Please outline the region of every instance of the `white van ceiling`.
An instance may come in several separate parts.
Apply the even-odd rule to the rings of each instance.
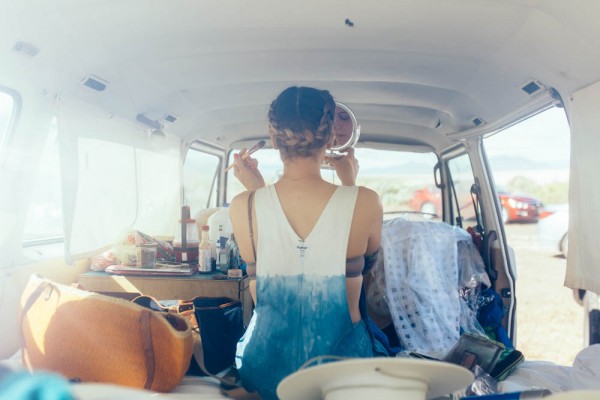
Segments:
[[[2,0],[0,19],[0,84],[19,91],[27,88],[79,99],[147,128],[150,120],[164,125],[164,130],[188,140],[203,139],[225,147],[238,140],[266,136],[266,113],[270,102],[281,90],[290,85],[308,85],[330,90],[336,99],[351,107],[362,125],[363,140],[390,142],[424,143],[438,149],[451,145],[450,138],[496,129],[515,117],[551,103],[549,89],[555,88],[563,97],[600,79],[600,1],[531,0],[408,0],[372,1],[190,0],[149,1],[145,0]],[[107,87],[97,92],[81,83],[90,75]],[[530,95],[521,88],[534,80],[542,89]],[[171,123],[162,119],[168,114],[177,119]]]

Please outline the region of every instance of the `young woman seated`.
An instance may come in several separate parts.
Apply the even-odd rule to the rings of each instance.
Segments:
[[[256,307],[248,329],[238,345],[236,362],[244,386],[250,391],[258,391],[263,399],[275,399],[277,384],[312,358],[324,355],[355,357],[370,357],[379,355],[380,347],[367,328],[366,317],[359,307],[364,269],[368,268],[380,246],[382,217],[382,208],[378,195],[368,188],[355,186],[358,164],[351,148],[345,156],[329,160],[343,185],[337,186],[321,179],[321,165],[334,141],[334,99],[328,91],[305,87],[289,87],[272,102],[268,116],[270,137],[274,148],[278,149],[284,166],[282,177],[273,185],[266,186],[253,158],[243,158],[244,151],[235,155],[235,175],[248,190],[235,197],[229,207],[233,228],[241,255],[248,265],[248,273],[257,277],[250,285]]]

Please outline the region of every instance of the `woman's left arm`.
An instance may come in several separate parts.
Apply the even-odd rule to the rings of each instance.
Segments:
[[[354,157],[354,149],[349,147],[345,155],[327,158],[327,162],[335,169],[337,175],[341,182],[345,186],[354,186],[356,183],[356,178],[358,174],[359,166],[358,160]]]

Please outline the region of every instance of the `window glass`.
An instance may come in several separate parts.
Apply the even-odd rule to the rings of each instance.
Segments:
[[[219,163],[220,159],[218,156],[190,148],[186,156],[183,173],[183,179],[185,199],[185,203],[191,207],[193,213],[200,209],[213,207],[217,206],[217,194],[218,184],[217,180]]]
[[[79,137],[78,142],[78,164],[76,201],[70,245],[71,254],[77,256],[99,249],[121,238],[124,229],[133,228],[152,236],[168,236],[173,234],[179,215],[179,198],[180,190],[178,153],[174,151],[153,151],[123,144],[102,140]]]
[[[465,154],[447,161],[451,179],[451,206],[453,224],[461,226],[465,228],[469,225],[476,219],[475,207],[471,195],[471,187],[475,183],[471,164],[468,155]]]
[[[4,141],[5,141],[14,107],[14,102],[13,97],[5,93],[0,91],[0,150],[2,149]]]
[[[422,205],[427,201],[433,202],[440,208],[439,196],[430,188],[434,187],[433,168],[437,161],[437,157],[432,153],[417,153],[357,148],[354,153],[360,164],[360,169],[357,181],[358,185],[365,186],[375,191],[380,195],[386,218],[397,216],[401,214],[408,215],[413,214],[419,219]],[[263,149],[253,155],[258,161],[259,169],[263,175],[267,184],[271,184],[277,181],[283,172],[283,164],[279,156],[279,152],[272,149]],[[229,200],[244,189],[230,170],[228,178],[227,196]],[[322,178],[336,184],[340,184],[334,170],[322,169]],[[228,163],[232,163],[232,152]]]
[[[494,178],[502,201],[502,194],[522,194],[536,199],[546,207],[553,208],[557,205],[567,204],[568,198],[569,164],[570,160],[569,154],[570,140],[568,123],[563,109],[557,108],[552,108],[492,136],[484,139],[485,150],[494,173]],[[503,205],[508,212],[508,222],[525,221],[529,219],[526,214],[517,215],[507,202]]]
[[[63,232],[62,197],[59,150],[58,143],[56,119],[53,119],[50,128],[39,163],[38,173],[34,183],[34,190],[24,229],[24,240],[25,244],[43,241],[51,241],[62,240]]]

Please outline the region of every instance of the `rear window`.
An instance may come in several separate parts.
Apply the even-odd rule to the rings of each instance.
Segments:
[[[432,153],[420,153],[358,148],[355,153],[360,163],[360,167],[357,184],[371,189],[377,192],[380,196],[384,212],[384,219],[392,218],[399,215],[408,216],[413,216],[419,219],[424,217],[429,219],[433,214],[441,215],[441,207],[436,198],[434,187],[434,167],[437,162],[437,157]],[[434,207],[428,207],[429,203]]]
[[[386,219],[400,215],[413,215],[417,217],[423,215],[421,209],[426,202],[434,203],[433,213],[441,214],[441,207],[435,199],[435,191],[433,170],[438,158],[432,153],[419,153],[384,150],[357,148],[354,152],[360,164],[360,169],[357,181],[358,185],[365,186],[375,191],[380,195]],[[258,161],[259,168],[267,184],[275,183],[281,176],[283,172],[283,164],[276,149],[263,149],[253,155]],[[227,178],[227,197],[229,201],[244,189],[231,170]],[[324,179],[336,184],[340,184],[334,170],[322,169],[321,174]],[[229,158],[228,165],[232,162],[233,151]],[[428,213],[433,209],[424,207],[424,211]]]

